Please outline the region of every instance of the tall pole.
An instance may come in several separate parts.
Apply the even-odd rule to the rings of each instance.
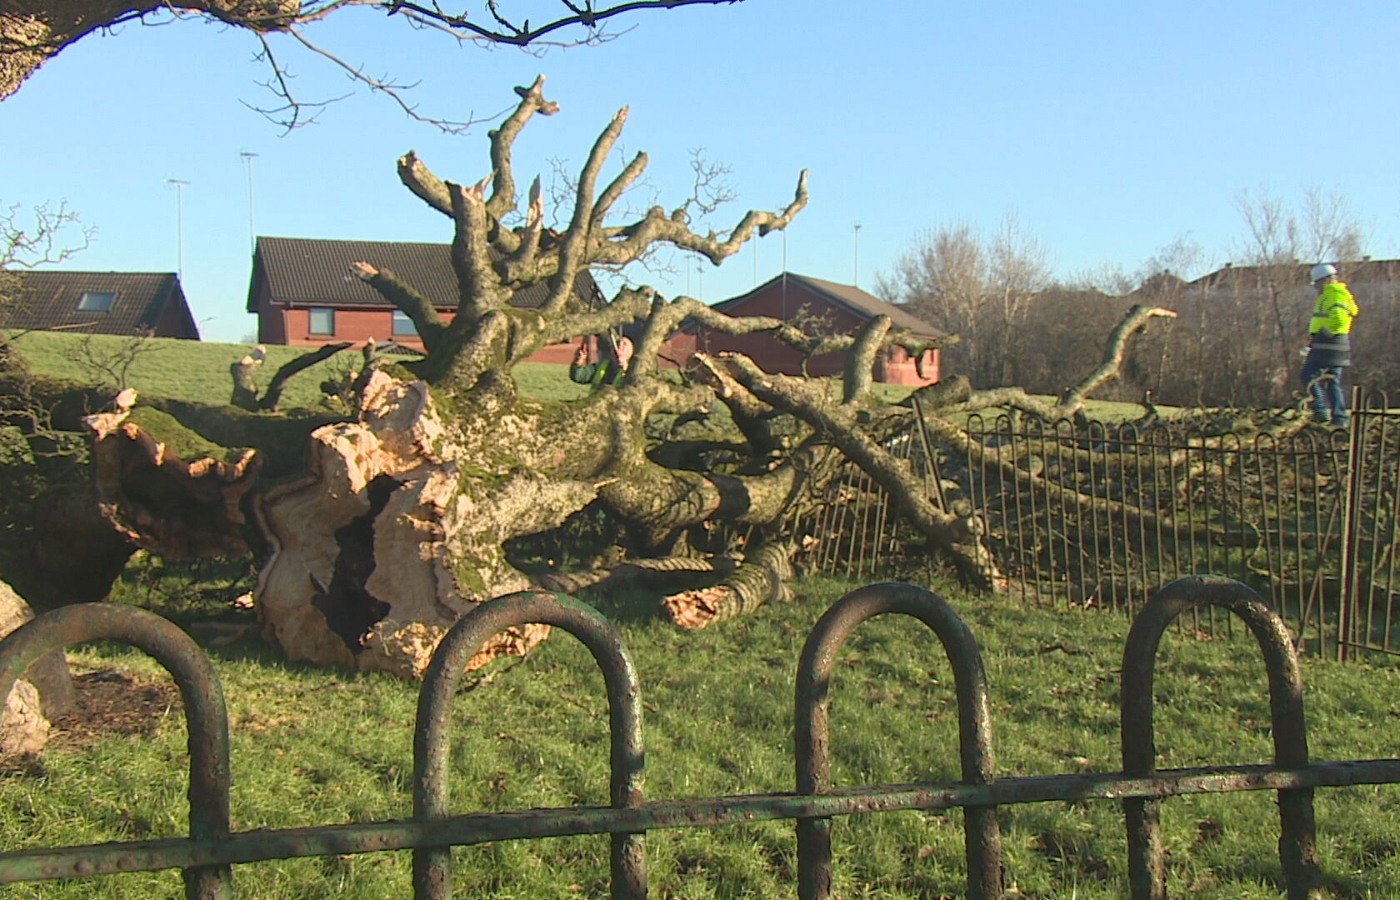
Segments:
[[[854,238],[853,284],[858,288],[859,281],[858,277],[859,273],[859,234],[862,226],[859,222],[853,224]]]
[[[171,177],[165,179],[167,184],[175,185],[177,195],[177,275],[183,282],[183,188],[191,182]]]
[[[250,253],[255,251],[254,202],[253,159],[259,154],[245,150],[240,152],[240,157],[245,161],[247,172],[248,207],[248,223],[250,243]]]

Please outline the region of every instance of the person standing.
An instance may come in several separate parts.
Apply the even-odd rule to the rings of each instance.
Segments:
[[[615,384],[628,369],[633,352],[633,342],[626,336],[615,338],[609,333],[604,344],[604,337],[598,338],[597,344],[603,348],[599,359],[589,362],[588,340],[583,341],[577,350],[570,367],[570,379],[579,384],[590,384],[596,387]]]
[[[1348,426],[1348,411],[1342,383],[1343,369],[1350,365],[1350,336],[1353,320],[1359,311],[1351,293],[1340,279],[1333,265],[1321,263],[1311,267],[1310,280],[1317,293],[1309,326],[1309,347],[1301,373],[1301,381],[1310,397],[1314,423],[1342,427]]]

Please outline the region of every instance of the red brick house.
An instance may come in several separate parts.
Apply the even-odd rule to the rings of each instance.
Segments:
[[[888,315],[896,328],[906,328],[919,337],[932,338],[943,336],[941,331],[905,311],[855,287],[785,272],[745,294],[716,304],[714,308],[733,316],[766,316],[787,320],[799,317],[809,322],[821,321],[820,328],[827,333],[852,334],[877,315]],[[717,353],[726,351],[746,354],[767,372],[799,375],[803,371],[801,353],[768,334],[730,335],[690,324],[668,340],[664,355],[681,366],[695,352]],[[891,347],[877,361],[874,374],[876,381],[904,385],[925,385],[939,379],[939,350],[924,351],[921,375],[915,361],[902,348]],[[808,359],[805,373],[818,377],[842,373],[845,354],[829,353]]]
[[[158,337],[199,340],[198,329],[177,276],[172,273],[87,272],[49,270],[8,272],[19,279],[20,288],[17,301],[0,311],[3,328],[47,330],[129,336],[143,332]]]
[[[451,320],[458,305],[458,282],[452,267],[449,244],[259,237],[256,244],[246,309],[257,316],[259,343],[314,347],[337,341],[362,342],[372,337],[379,343],[391,342],[421,350],[422,344],[409,318],[351,272],[351,263],[360,259],[378,268],[388,269],[432,302],[445,323]],[[547,287],[541,283],[519,291],[510,303],[518,308],[536,308],[546,299]],[[568,363],[577,342],[544,347],[529,359],[533,361]],[[576,282],[575,293],[581,303],[591,307],[601,302],[601,294],[591,275],[585,272]]]

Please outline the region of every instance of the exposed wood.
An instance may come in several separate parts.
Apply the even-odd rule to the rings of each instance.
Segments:
[[[126,409],[117,412],[95,414],[83,420],[93,439],[92,465],[98,509],[120,534],[137,545],[174,560],[204,556],[243,556],[250,551],[243,532],[242,497],[254,486],[262,461],[250,448],[227,462],[208,457],[185,460],[169,451],[169,447],[130,420],[131,411]]]
[[[670,595],[661,600],[661,609],[664,615],[678,627],[688,630],[703,628],[715,622],[750,613],[766,603],[790,601],[791,595],[786,583],[793,575],[790,560],[792,548],[785,544],[771,543],[765,545],[720,583],[710,587],[689,590]]]

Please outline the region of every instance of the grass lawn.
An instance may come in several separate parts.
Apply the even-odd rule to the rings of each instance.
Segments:
[[[792,684],[801,645],[820,614],[851,584],[805,578],[795,584],[799,600],[689,634],[661,622],[647,602],[627,595],[588,598],[618,625],[640,674],[649,800],[793,790]],[[249,638],[211,651],[231,709],[234,829],[281,828],[410,816],[415,685],[380,676],[356,676],[286,664]],[[452,803],[461,812],[607,803],[606,701],[601,677],[583,646],[560,632],[527,659],[497,661],[457,698],[453,720]],[[988,670],[998,773],[1022,775],[1118,770],[1118,669],[1128,622],[1121,615],[1029,609],[943,590],[978,638]],[[184,834],[186,737],[179,711],[156,702],[147,732],[62,740],[36,764],[0,776],[0,823],[4,849]],[[830,696],[835,784],[854,785],[959,777],[951,671],[932,634],[912,619],[885,616],[860,627],[839,656]],[[1265,678],[1252,640],[1171,634],[1159,654],[1157,740],[1161,768],[1268,761],[1271,751]],[[1277,812],[1271,793],[1175,797],[1162,807],[1172,895],[1229,898],[1280,896]],[[1126,853],[1121,810],[1113,801],[1013,805],[1001,809],[1006,875],[1019,897],[1126,897]],[[833,832],[837,896],[897,898],[959,897],[964,889],[962,814],[958,812],[874,814],[837,820]],[[669,898],[783,897],[796,894],[794,823],[785,820],[735,827],[651,832],[646,841],[651,896]],[[1316,801],[1320,854],[1331,897],[1400,897],[1400,788],[1319,789]],[[609,850],[606,836],[497,843],[455,851],[455,885],[462,896],[537,898],[606,896]],[[1392,756],[1400,671],[1383,663],[1341,665],[1303,660],[1311,749],[1316,760]],[[238,866],[238,896],[262,898],[378,898],[411,896],[409,853],[385,853]],[[168,599],[152,587],[152,565],[132,567],[121,593],[189,623],[246,586],[202,576]],[[159,873],[9,888],[6,897],[180,897],[178,873]],[[160,670],[140,654],[104,646],[73,653],[74,668],[160,682]]]
[[[145,339],[128,372],[128,385],[145,395],[210,403],[227,402],[233,386],[229,366],[251,351],[254,345],[209,343],[162,338]],[[19,334],[12,343],[35,374],[85,383],[98,383],[102,380],[93,364],[85,361],[83,354],[84,337],[69,334],[36,331]],[[290,378],[283,396],[282,408],[314,408],[322,404],[321,382],[362,363],[358,350],[344,351]],[[585,396],[589,387],[569,382],[566,365],[523,363],[513,371],[523,393],[541,400],[565,400]],[[309,352],[307,348],[271,345],[266,348],[267,359],[262,368],[260,387],[265,388],[279,367]],[[115,336],[92,335],[87,345],[98,362],[113,359],[131,340]],[[407,360],[413,356],[391,357]]]

